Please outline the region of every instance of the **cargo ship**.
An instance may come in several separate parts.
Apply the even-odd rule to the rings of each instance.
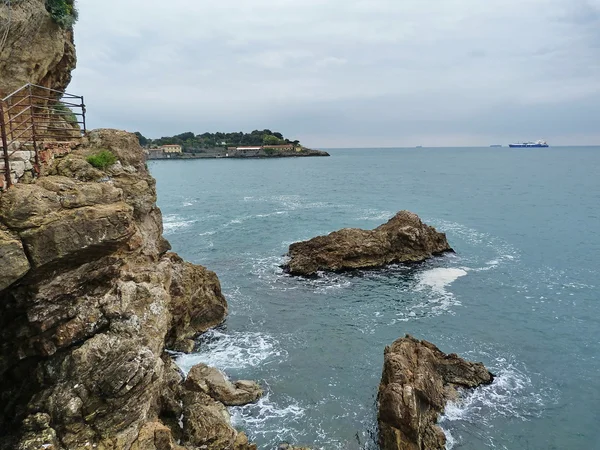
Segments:
[[[548,145],[546,141],[542,140],[539,140],[535,142],[531,142],[517,143],[509,144],[509,147],[514,148],[545,148],[550,146]]]

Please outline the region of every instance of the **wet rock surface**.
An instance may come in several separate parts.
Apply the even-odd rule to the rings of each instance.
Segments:
[[[238,381],[234,383],[230,382],[222,372],[215,368],[210,367],[203,364],[193,366],[188,375],[185,382],[185,386],[188,390],[196,392],[201,392],[228,406],[239,406],[254,402],[262,396],[263,392],[261,388],[256,382],[244,380]]]
[[[453,354],[445,354],[434,345],[426,341],[420,341],[408,335],[397,340],[384,350],[384,364],[382,378],[378,394],[378,405],[379,443],[382,450],[425,450],[444,449],[446,442],[445,434],[437,424],[438,417],[443,413],[446,403],[459,397],[461,388],[474,388],[478,386],[492,383],[493,375],[480,363],[469,362]]]
[[[423,223],[417,215],[408,211],[401,211],[386,223],[373,230],[365,230],[353,228],[347,228],[308,240],[290,245],[288,254],[291,259],[283,268],[293,275],[313,276],[319,271],[340,271],[381,267],[392,263],[419,262],[441,253],[452,251],[444,233],[437,232],[436,229]]]

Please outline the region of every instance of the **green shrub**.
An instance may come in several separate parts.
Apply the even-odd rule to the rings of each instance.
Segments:
[[[111,152],[107,150],[102,150],[100,152],[90,156],[87,158],[87,162],[91,164],[94,167],[103,170],[116,163],[117,159],[115,155]]]
[[[79,128],[78,118],[71,109],[64,104],[59,102],[58,101],[55,105],[51,106],[52,112],[56,115],[61,117],[69,124],[74,128]]]
[[[75,0],[45,0],[45,5],[46,9],[50,14],[54,21],[61,27],[66,29],[72,27],[78,19],[78,12],[75,6]]]

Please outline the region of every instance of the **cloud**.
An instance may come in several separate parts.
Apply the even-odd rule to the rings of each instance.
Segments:
[[[556,144],[600,142],[600,131],[584,114],[600,115],[600,78],[600,0],[348,0],[221,0],[217,2],[178,0],[163,2],[105,0],[101,2],[79,2],[80,20],[75,29],[79,61],[70,90],[86,95],[90,125],[137,129],[152,137],[189,131],[277,129],[312,146],[381,145],[405,145],[424,144],[473,145],[543,137]]]

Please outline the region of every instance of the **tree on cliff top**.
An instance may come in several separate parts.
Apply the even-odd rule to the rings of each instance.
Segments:
[[[138,137],[138,140],[141,146],[145,146],[149,144],[150,142],[150,140],[144,136],[138,131],[137,130],[134,134]]]
[[[45,5],[46,9],[50,14],[54,21],[62,28],[70,28],[74,25],[78,18],[78,12],[75,5],[75,0],[45,0]]]

